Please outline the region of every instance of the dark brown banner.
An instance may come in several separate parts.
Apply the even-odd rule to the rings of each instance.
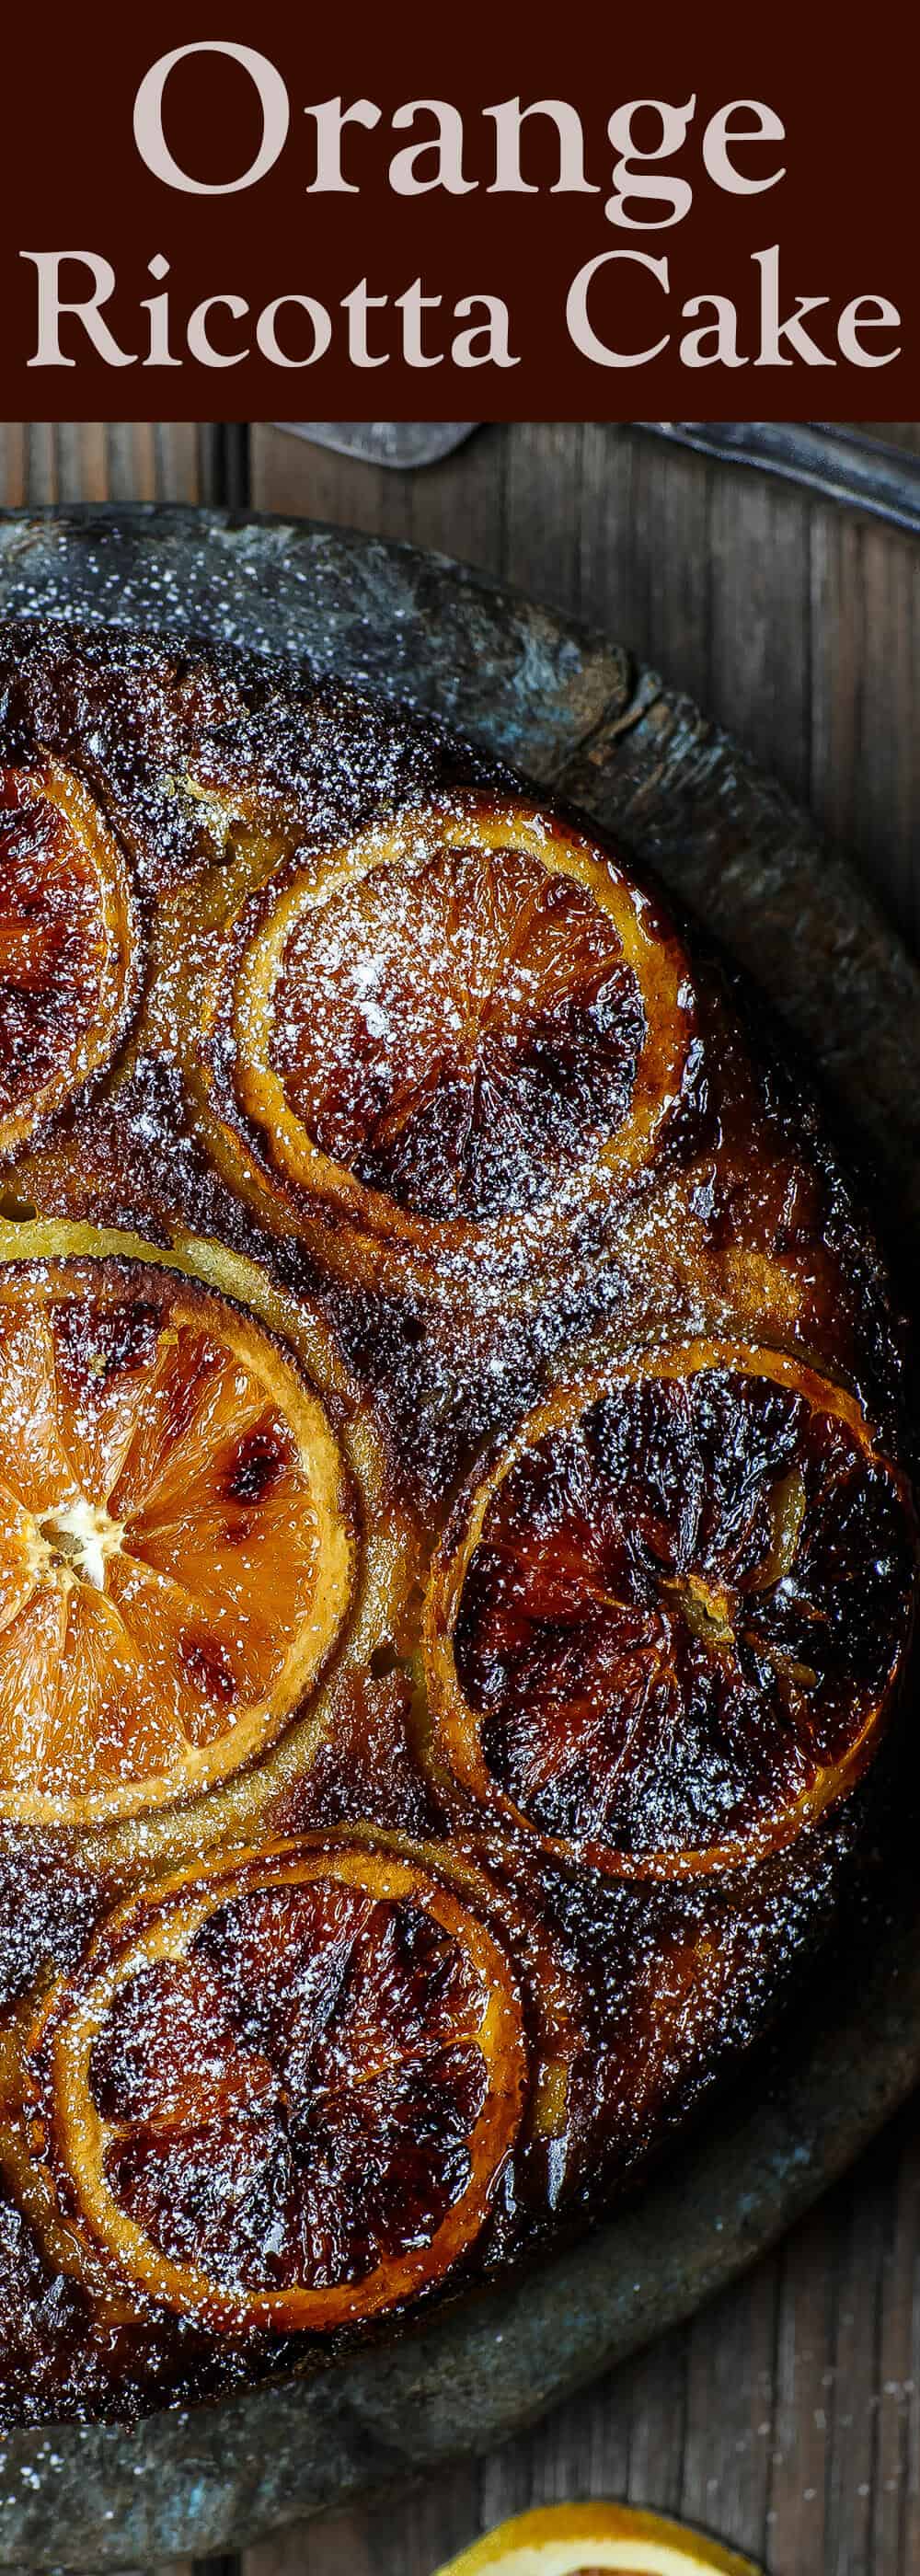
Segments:
[[[2,370],[5,417],[628,417],[638,413],[849,418],[917,415],[920,374],[914,214],[909,203],[915,146],[910,68],[894,60],[881,22],[855,46],[816,12],[709,13],[705,26],[660,11],[555,15],[553,27],[519,9],[514,23],[473,1],[438,29],[356,12],[293,13],[290,8],[126,12],[106,36],[81,11],[53,24],[38,10],[6,32]]]

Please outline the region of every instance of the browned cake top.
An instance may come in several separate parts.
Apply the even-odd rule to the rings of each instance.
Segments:
[[[124,2413],[290,2366],[516,2261],[603,2208],[766,2028],[853,1879],[908,1650],[916,1575],[901,1330],[878,1249],[805,1085],[731,973],[610,844],[437,727],[286,667],[154,639],[20,623],[0,630],[0,2337],[5,2418]]]

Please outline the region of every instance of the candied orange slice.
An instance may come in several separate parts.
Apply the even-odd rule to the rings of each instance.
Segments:
[[[599,1378],[560,1391],[528,1417],[484,1480],[462,1500],[436,1560],[426,1610],[426,1652],[435,1760],[466,1794],[560,1853],[623,1874],[665,1876],[729,1865],[780,1845],[857,1779],[874,1750],[907,1649],[916,1581],[915,1527],[906,1481],[877,1447],[858,1402],[796,1358],[773,1350],[701,1342],[610,1366]]]
[[[563,1939],[534,1901],[533,1891],[518,1885],[513,1870],[514,1856],[503,1839],[420,1840],[407,1833],[383,1831],[367,1823],[332,1828],[326,1838],[333,1845],[343,1842],[419,1864],[448,1885],[492,1932],[511,1961],[522,1998],[528,2046],[527,2102],[515,2153],[514,2198],[545,2209],[558,2207],[570,2183],[584,2131],[587,2091],[582,2079],[590,2052],[586,1988]]]
[[[306,1839],[180,1875],[118,1911],[93,1941],[82,1966],[46,2004],[33,2046],[39,2129],[65,2204],[88,2241],[134,2290],[213,2327],[327,2330],[392,2309],[442,2279],[481,2231],[521,2117],[526,2069],[518,1991],[504,1949],[454,1893],[418,1863]]]
[[[320,1674],[346,1619],[355,1577],[356,1546],[349,1478],[320,1398],[261,1323],[220,1295],[163,1266],[113,1258],[14,1263],[0,1270],[0,1815],[23,1822],[86,1823],[136,1815],[224,1779],[272,1741]]]
[[[693,1044],[694,1006],[687,964],[671,926],[608,853],[532,807],[463,795],[448,805],[424,807],[344,849],[294,859],[242,907],[221,950],[206,1015],[203,1051],[210,1108],[237,1183],[278,1190],[306,1232],[325,1218],[325,1255],[367,1275],[448,1287],[459,1264],[491,1247],[519,1270],[545,1266],[555,1222],[558,1228],[649,1161],[681,1097]]]
[[[0,769],[0,1154],[15,1149],[111,1060],[124,1020],[134,973],[136,931],[132,893],[124,859],[88,790],[56,762],[32,770]]]
[[[759,2576],[752,2562],[682,2523],[630,2507],[596,2501],[543,2508],[517,2516],[489,2532],[438,2570],[436,2576],[601,2576],[601,2571],[616,2570],[619,2576],[754,2576]]]

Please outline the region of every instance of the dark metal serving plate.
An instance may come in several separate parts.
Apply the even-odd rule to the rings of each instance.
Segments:
[[[920,1229],[920,976],[856,879],[818,844],[806,819],[735,745],[619,647],[440,558],[304,522],[143,509],[0,515],[0,613],[40,613],[197,631],[249,647],[309,657],[362,683],[432,707],[613,827],[685,897],[765,986],[826,1080],[879,1181],[887,1229],[911,1265]],[[520,2282],[471,2295],[427,2322],[308,2379],[149,2419],[137,2429],[68,2426],[21,2433],[0,2444],[0,2563],[99,2567],[215,2550],[503,2437],[575,2385],[682,2315],[762,2250],[850,2160],[920,2077],[920,1895],[907,1876],[877,1933],[844,1976],[828,1974],[771,2065],[730,2097],[617,2216]]]

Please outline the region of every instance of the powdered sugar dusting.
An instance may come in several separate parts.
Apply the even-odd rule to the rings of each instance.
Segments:
[[[135,573],[120,590],[117,539],[85,558],[94,601],[121,631],[12,626],[0,633],[4,757],[30,767],[39,750],[75,767],[125,852],[140,898],[138,990],[112,1062],[9,1173],[8,1209],[116,1229],[162,1248],[203,1238],[219,1294],[260,1297],[260,1328],[290,1337],[346,1458],[360,1569],[347,1644],[323,1684],[321,1745],[306,1733],[260,1768],[227,1810],[224,1838],[371,1829],[420,1842],[435,1877],[496,1927],[528,2004],[533,2102],[462,2259],[486,2274],[545,2241],[558,2211],[593,2208],[669,2133],[761,2027],[834,1906],[860,1809],[831,1812],[789,1848],[723,1876],[632,1882],[503,1830],[432,1763],[419,1661],[420,1600],[432,1547],[464,1482],[554,1383],[693,1335],[760,1338],[842,1375],[896,1442],[900,1375],[881,1269],[810,1109],[751,1046],[718,968],[691,959],[657,892],[435,720],[358,699],[346,684],[232,648],[263,640],[242,537],[217,593],[186,553],[181,594],[166,553],[143,571],[144,608],[175,640],[135,636]],[[380,2243],[426,2242],[463,2196],[482,2095],[467,2021],[439,2023],[449,1969],[403,1923],[384,1991],[331,1969],[322,2048],[312,2021],[318,1938],[296,1951],[297,2117],[314,2117],[309,2228],[294,2192],[291,2101],[279,2107],[276,1981],[216,2065],[217,2005],[166,1981],[144,1991],[144,2049],[117,2033],[124,2097],[158,2030],[199,2123],[165,2216],[144,2141],[112,2149],[134,2220],[210,2253],[225,2287],[246,2265],[342,2267],[322,2238],[331,2187],[353,2280],[368,2277]],[[171,2318],[163,2300],[72,2265],[24,2178],[20,2132],[6,2150],[0,2267],[10,2417],[103,2416],[232,2385],[290,2362],[290,2346],[266,2329],[218,2331],[203,2305]],[[63,1577],[105,1601],[129,1512],[115,1476],[93,1489],[90,1459],[119,1437],[108,1349],[97,1329],[54,1346],[55,1402],[39,1403],[42,1353],[4,1354],[0,1427],[10,1464],[50,1477],[35,1426],[58,1422],[69,1366],[80,1378],[55,1491],[23,1502]],[[94,1919],[169,1865],[201,1869],[210,1833],[205,1805],[176,1824],[143,1815],[113,1848],[8,1828],[0,1882],[8,2002],[53,1970],[76,1974]],[[233,1434],[209,1502],[236,1520],[237,1569],[215,1624],[186,1637],[181,1682],[205,1732],[242,1682],[234,1657],[258,1658],[255,1523],[277,1508],[273,1615],[278,1624],[297,1568],[283,1481],[291,1465],[274,1417],[248,1421],[239,1366],[228,1382]],[[211,1453],[205,1433],[163,1534],[145,1540],[168,1584],[186,1589]],[[383,2087],[377,2123],[333,2122],[317,2069],[360,2028],[360,2068]],[[140,1381],[147,1366],[133,1252],[122,1247],[118,1368]],[[400,2015],[424,2007],[432,2084],[415,2085],[416,2045],[372,2058],[398,1995]],[[183,639],[203,598],[225,629],[219,649]],[[141,1408],[151,1476],[158,1417],[149,1387]],[[184,1377],[179,1411],[185,1439],[199,1421]],[[281,930],[267,988],[258,979],[276,922]],[[32,1271],[36,1301],[55,1256]]]

